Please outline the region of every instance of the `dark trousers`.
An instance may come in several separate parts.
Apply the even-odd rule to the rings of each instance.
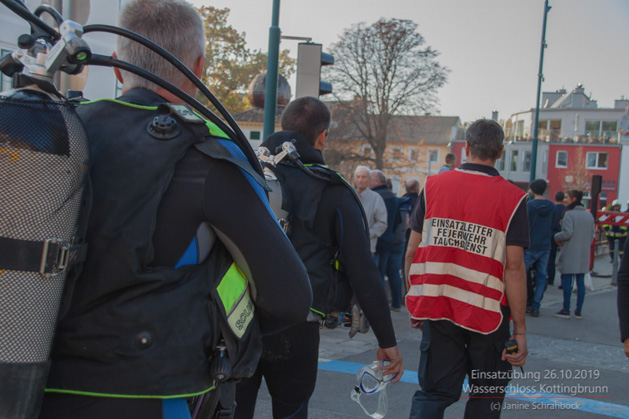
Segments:
[[[386,268],[386,273],[389,280],[389,284],[391,293],[391,307],[399,309],[402,303],[402,278],[400,277],[401,261],[405,244],[402,242],[394,244],[394,245],[389,257]]]
[[[619,254],[618,261],[619,265],[623,256],[624,248],[626,237],[617,237],[607,236],[607,239],[609,248],[610,262],[613,263],[616,246],[616,242],[618,242],[617,248]]]
[[[552,286],[554,283],[556,271],[556,259],[557,251],[558,247],[556,243],[553,238],[551,241],[551,247],[548,264],[548,270],[547,283]]]
[[[535,290],[536,282],[537,284],[536,269],[536,263],[533,263],[526,271],[527,296],[527,309],[532,307]]]
[[[273,418],[308,418],[308,403],[315,387],[318,365],[319,331],[320,326],[318,322],[304,322],[274,335],[263,337],[263,353],[255,373],[252,377],[237,384],[236,393],[236,406],[235,419],[253,418],[258,391],[263,376],[272,399]]]
[[[491,373],[502,372],[505,376],[511,369],[511,364],[501,360],[504,343],[510,338],[507,308],[503,311],[504,319],[498,330],[488,335],[484,335],[464,329],[446,320],[424,322],[420,347],[421,353],[418,374],[420,389],[413,396],[410,419],[432,419],[443,418],[447,407],[459,400],[465,376],[468,375],[470,390],[470,398],[467,403],[464,417],[470,419],[487,419],[500,417],[500,410],[496,406],[502,407],[505,391],[495,392],[486,392],[489,386],[498,386],[505,390],[509,380],[498,377]]]

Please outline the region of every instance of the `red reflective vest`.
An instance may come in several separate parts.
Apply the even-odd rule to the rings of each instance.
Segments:
[[[466,329],[485,334],[495,331],[502,321],[501,303],[507,306],[503,276],[506,253],[506,233],[515,212],[525,196],[525,192],[498,176],[492,176],[476,171],[463,171],[459,169],[427,178],[424,190],[426,207],[421,242],[416,251],[409,273],[409,291],[406,297],[406,304],[412,317],[417,319],[448,320]]]

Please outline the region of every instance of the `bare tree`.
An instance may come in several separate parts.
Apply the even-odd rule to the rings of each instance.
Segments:
[[[563,177],[559,179],[562,185],[565,190],[574,189],[584,192],[588,192],[591,184],[591,176],[586,169],[586,154],[584,148],[579,146],[571,156],[567,165],[568,167]]]
[[[239,32],[228,23],[230,8],[221,9],[210,6],[202,6],[198,10],[203,19],[206,42],[205,65],[202,80],[227,109],[231,113],[238,113],[250,108],[251,106],[247,97],[247,88],[254,77],[262,72],[266,71],[267,61],[267,54],[257,50],[251,50],[246,46],[245,33]],[[279,58],[279,73],[287,78],[294,72],[295,60],[289,57],[289,50],[281,50]],[[200,101],[207,103],[206,99],[199,94]]]
[[[400,113],[415,114],[432,110],[437,103],[435,90],[445,84],[449,70],[439,64],[436,60],[438,53],[429,47],[424,47],[425,40],[417,31],[417,24],[409,20],[393,19],[381,19],[370,26],[360,23],[345,30],[330,51],[335,56],[335,64],[326,69],[326,76],[332,82],[338,105],[344,108],[342,123],[351,124],[357,136],[355,140],[368,142],[374,153],[373,159],[376,167],[382,170],[384,162],[383,158],[387,145],[387,137],[392,116]]]

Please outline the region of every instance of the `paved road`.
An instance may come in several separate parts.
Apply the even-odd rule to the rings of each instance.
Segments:
[[[525,369],[525,376],[513,380],[503,408],[502,418],[556,417],[560,418],[629,417],[629,363],[626,359],[620,342],[616,306],[616,288],[610,285],[611,266],[608,261],[608,255],[596,258],[595,270],[604,277],[593,277],[594,291],[587,291],[582,320],[556,318],[551,315],[562,307],[562,291],[555,286],[547,289],[538,318],[527,317],[529,355]],[[310,404],[310,417],[315,419],[324,418],[366,418],[359,406],[350,399],[350,393],[356,381],[355,370],[375,359],[376,342],[372,332],[348,340],[347,329],[339,328],[332,330],[323,328],[321,332],[320,367],[316,389]],[[392,314],[400,348],[403,354],[406,372],[401,382],[388,388],[388,418],[407,418],[412,396],[418,387],[416,374],[419,356],[418,348],[422,333],[408,327],[408,313],[404,311]],[[256,408],[256,418],[272,418],[270,400],[267,391],[262,388]],[[463,418],[465,399],[468,394],[464,392],[460,401],[448,408],[446,418]],[[376,399],[362,397],[374,411],[376,407]],[[573,309],[576,298],[573,294]]]

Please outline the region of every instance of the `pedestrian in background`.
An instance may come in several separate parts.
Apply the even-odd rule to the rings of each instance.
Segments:
[[[410,178],[404,181],[404,185],[406,193],[402,196],[400,206],[406,215],[403,222],[405,226],[405,244],[403,253],[401,258],[401,262],[403,285],[403,289],[406,290],[406,285],[405,277],[406,279],[405,266],[405,255],[407,251],[408,242],[410,237],[411,231],[410,226],[409,228],[410,217],[413,211],[419,195],[420,185],[418,178]]]
[[[627,227],[625,226],[603,224],[603,229],[605,232],[609,248],[610,263],[613,263],[616,250],[617,245],[619,255],[619,259],[622,258],[625,242],[627,238]],[[619,200],[614,200],[608,210],[614,212],[620,212],[621,208],[621,204]]]
[[[575,319],[582,319],[582,308],[585,296],[585,286],[584,281],[585,273],[589,272],[591,244],[595,236],[595,228],[593,216],[582,205],[583,192],[576,190],[569,190],[565,196],[564,203],[566,207],[561,224],[561,231],[554,236],[555,241],[561,247],[558,265],[561,273],[563,293],[563,308],[553,315],[560,318],[570,319],[570,302],[573,281],[576,277],[577,291],[577,299],[575,313]]]
[[[536,267],[535,283],[527,282],[527,295],[532,295],[530,314],[533,317],[538,317],[540,305],[546,288],[547,272],[547,267],[550,254],[550,243],[555,207],[552,202],[543,197],[547,185],[545,180],[541,179],[537,179],[530,183],[529,191],[534,198],[527,201],[527,207],[530,235],[530,243],[528,248],[524,250],[524,258],[527,274],[534,263]]]
[[[438,172],[438,174],[440,174],[454,169],[456,162],[456,155],[453,153],[448,153],[445,158],[445,164],[441,166]]]
[[[370,189],[381,196],[385,205],[387,217],[387,227],[383,234],[378,238],[376,246],[376,252],[374,258],[380,272],[383,283],[385,282],[385,277],[387,273],[387,267],[394,243],[394,231],[401,221],[398,199],[392,191],[387,186],[387,179],[381,170],[372,170],[370,176]]]
[[[555,194],[555,200],[554,217],[552,227],[552,233],[550,239],[551,244],[548,267],[548,276],[547,281],[548,285],[554,285],[554,283],[556,272],[556,258],[558,247],[554,239],[555,234],[561,231],[561,226],[560,222],[565,209],[563,202],[565,195],[563,191],[557,191]]]
[[[387,212],[385,204],[381,196],[369,188],[371,177],[371,170],[365,166],[358,166],[354,173],[354,186],[356,191],[363,206],[367,218],[370,235],[370,248],[373,255],[376,251],[376,246],[378,238],[387,230]]]

